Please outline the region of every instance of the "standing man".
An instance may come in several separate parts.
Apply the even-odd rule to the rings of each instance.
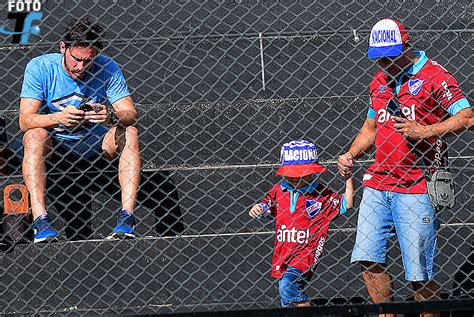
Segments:
[[[118,172],[121,191],[122,209],[118,216],[117,224],[111,236],[121,238],[135,238],[133,212],[135,208],[140,176],[141,161],[139,148],[138,131],[135,125],[138,115],[122,73],[116,62],[106,55],[101,54],[102,46],[101,37],[103,30],[99,25],[92,23],[87,17],[79,20],[69,28],[60,44],[60,53],[46,54],[32,59],[26,67],[20,100],[20,128],[24,132],[23,141],[24,152],[22,166],[23,176],[30,195],[33,218],[34,242],[57,240],[57,233],[54,229],[48,216],[44,198],[46,183],[45,175],[46,171],[45,162],[53,151],[61,156],[72,155],[77,159],[92,161],[102,155],[110,159],[119,156]],[[107,100],[112,105],[114,112],[108,110],[105,104]],[[109,130],[103,124],[114,124]]]
[[[364,190],[359,212],[356,240],[351,261],[361,263],[362,275],[372,300],[378,303],[392,301],[393,293],[392,279],[384,265],[389,237],[393,235],[390,229],[394,226],[401,250],[406,279],[412,282],[415,301],[439,298],[439,287],[433,279],[435,274],[436,235],[438,226],[437,216],[428,197],[422,164],[430,169],[436,166],[446,166],[447,153],[443,135],[463,131],[466,120],[472,116],[470,105],[462,93],[457,82],[447,70],[427,57],[425,53],[414,49],[403,25],[393,19],[384,19],[375,24],[371,31],[368,58],[376,59],[381,69],[374,77],[370,85],[370,104],[366,120],[348,152],[339,157],[338,165],[341,176],[349,175],[356,159],[375,145],[375,162],[367,171],[363,178]]]

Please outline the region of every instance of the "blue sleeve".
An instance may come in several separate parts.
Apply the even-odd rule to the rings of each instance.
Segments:
[[[345,213],[346,213],[347,209],[347,204],[346,199],[344,195],[342,195],[342,198],[340,206],[339,215],[341,215]]]
[[[131,96],[123,74],[118,65],[115,61],[111,60],[107,66],[107,70],[111,75],[107,87],[106,91],[107,97],[112,104],[118,100],[127,96]]]
[[[32,59],[27,65],[25,69],[23,80],[22,88],[20,98],[29,98],[36,99],[41,101],[45,99],[45,93],[44,86],[45,86],[43,74],[44,70],[41,69],[41,65],[36,59]]]
[[[374,109],[370,107],[367,114],[367,117],[371,119],[375,119],[375,113]]]
[[[463,109],[470,108],[470,105],[467,99],[465,98],[463,98],[456,101],[456,102],[449,106],[447,110],[450,114],[452,116],[453,116]]]

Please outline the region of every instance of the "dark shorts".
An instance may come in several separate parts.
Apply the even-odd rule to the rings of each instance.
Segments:
[[[53,130],[49,131],[53,146],[53,152],[62,156],[71,156],[77,159],[88,160],[92,160],[98,157],[101,157],[103,153],[102,146],[103,139],[108,130],[104,126],[98,125],[91,130],[91,132],[79,140],[64,139],[57,136]],[[24,154],[23,141],[23,133],[21,133],[18,138],[13,141],[11,148],[15,154],[22,159]]]

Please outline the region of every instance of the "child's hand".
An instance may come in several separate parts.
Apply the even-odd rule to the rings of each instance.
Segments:
[[[249,212],[249,214],[252,218],[256,218],[260,216],[265,212],[260,204],[257,204],[253,206]]]
[[[346,178],[346,179],[351,176],[352,172],[352,168],[354,165],[354,160],[355,162],[354,155],[350,152],[348,152],[344,154],[339,156],[338,161],[338,167],[340,175]]]

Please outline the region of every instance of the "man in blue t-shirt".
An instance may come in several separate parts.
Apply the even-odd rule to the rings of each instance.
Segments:
[[[140,177],[141,160],[139,148],[138,131],[135,125],[138,115],[123,75],[117,63],[107,56],[100,54],[102,48],[101,37],[103,31],[101,27],[85,18],[79,20],[69,28],[60,44],[60,53],[46,54],[32,59],[26,67],[20,99],[20,127],[23,132],[23,176],[29,191],[33,216],[34,242],[53,241],[58,239],[47,213],[44,196],[46,183],[45,174],[46,168],[45,161],[53,151],[62,155],[70,155],[79,160],[92,160],[102,155],[107,158],[119,157],[118,171],[121,189],[122,208],[111,237],[124,238],[135,238],[133,210],[134,212]],[[106,101],[112,105],[113,112],[106,107]],[[107,129],[103,124],[112,124],[113,128]]]

